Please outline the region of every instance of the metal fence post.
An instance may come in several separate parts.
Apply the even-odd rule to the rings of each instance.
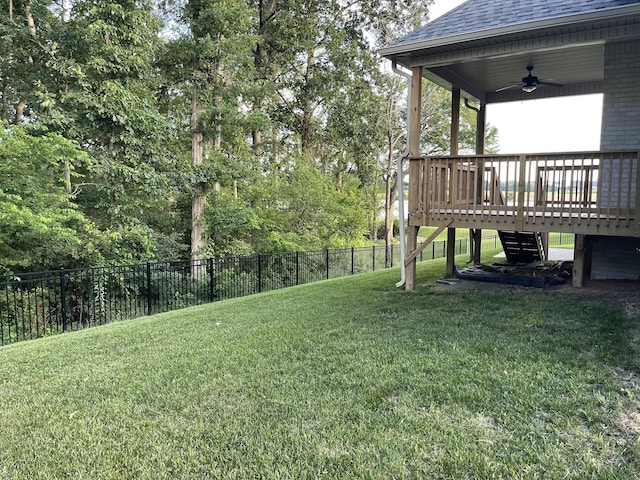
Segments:
[[[329,255],[329,249],[327,248],[325,249],[326,263],[326,279],[329,279],[330,274]]]
[[[151,283],[151,263],[147,261],[146,268],[146,275],[147,297],[147,315],[151,315],[152,313],[152,306]]]
[[[213,258],[210,258],[206,261],[208,261],[209,276],[210,287],[209,292],[209,298],[210,302],[216,301],[215,300],[215,280],[214,267]]]
[[[373,245],[372,248],[372,271],[375,271],[375,245]]]
[[[355,271],[355,249],[354,247],[351,247],[351,275],[354,275]]]
[[[299,279],[299,252],[297,251],[295,252],[296,266],[296,285],[298,285],[300,284]]]
[[[262,290],[262,256],[258,252],[257,257],[257,266],[258,286],[258,292],[259,294]]]
[[[61,298],[61,305],[62,327],[62,331],[65,332],[66,330],[67,317],[66,310],[66,290],[65,277],[64,268],[61,268],[60,271]]]

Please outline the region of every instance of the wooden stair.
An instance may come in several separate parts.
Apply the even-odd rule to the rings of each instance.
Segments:
[[[511,264],[522,263],[531,263],[546,260],[543,245],[541,233],[537,232],[498,231],[499,236],[506,256],[507,262]]]

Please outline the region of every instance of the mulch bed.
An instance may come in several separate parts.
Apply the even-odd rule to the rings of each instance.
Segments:
[[[567,261],[552,263],[513,264],[499,263],[491,265],[480,264],[459,269],[456,267],[455,272],[455,276],[462,279],[506,284],[538,287],[542,288],[566,283],[570,279],[572,274],[573,262]]]

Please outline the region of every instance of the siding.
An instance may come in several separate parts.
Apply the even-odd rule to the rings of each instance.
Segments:
[[[606,44],[605,49],[605,59],[603,89],[604,94],[603,103],[601,141],[601,149],[605,150],[614,149],[640,149],[640,41]]]
[[[635,238],[615,237],[595,237],[593,243],[591,271],[591,278],[602,280],[611,279],[636,280],[640,278],[640,239]]]
[[[640,41],[633,41],[605,44],[605,53],[601,146],[601,150],[630,149],[640,149]],[[640,279],[640,240],[621,237],[593,237],[591,279]],[[617,198],[635,198],[635,179],[637,175],[636,168],[621,166],[620,162],[613,161],[602,165],[600,184],[600,191],[603,206],[617,207]],[[622,191],[609,190],[607,180],[612,177],[617,179],[620,175],[624,179]],[[618,205],[622,208],[628,208],[628,202],[624,201]]]

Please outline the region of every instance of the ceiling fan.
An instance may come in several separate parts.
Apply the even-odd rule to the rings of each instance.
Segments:
[[[497,89],[496,92],[500,92],[506,90],[519,87],[523,92],[530,93],[536,90],[538,86],[559,87],[563,86],[560,84],[542,81],[538,80],[538,77],[532,75],[533,66],[527,66],[528,74],[526,77],[523,77],[521,82],[513,84]]]

